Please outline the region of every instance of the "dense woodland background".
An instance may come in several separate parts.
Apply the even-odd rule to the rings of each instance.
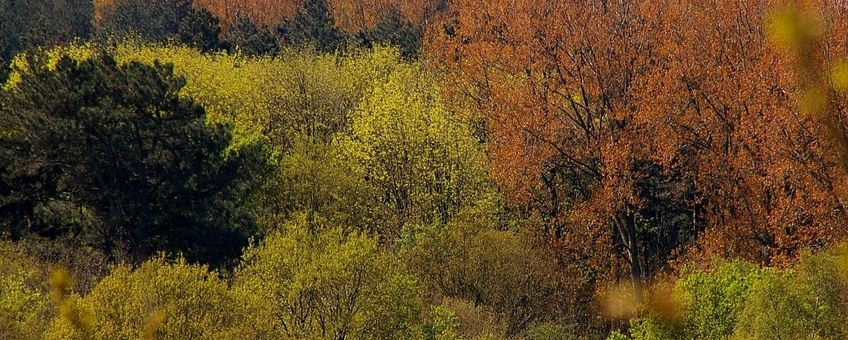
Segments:
[[[844,1],[596,0],[97,0],[0,0],[0,338],[7,339],[349,339],[715,339],[848,338],[848,193],[848,5]]]

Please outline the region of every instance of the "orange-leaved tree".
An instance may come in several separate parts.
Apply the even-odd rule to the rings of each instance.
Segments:
[[[495,0],[483,2],[463,0],[453,2],[450,16],[427,33],[430,62],[444,71],[449,83],[445,90],[456,102],[473,108],[485,123],[493,174],[515,203],[542,210],[548,217],[545,230],[566,252],[590,259],[600,273],[614,280],[625,267],[638,293],[641,281],[672,265],[682,255],[697,259],[704,255],[740,256],[769,264],[783,264],[795,258],[802,247],[828,244],[844,236],[846,216],[840,198],[847,177],[817,121],[800,111],[792,99],[800,94],[791,67],[781,61],[779,49],[769,42],[766,23],[774,8],[772,3],[680,0],[611,2],[599,0],[569,2]],[[831,29],[816,53],[824,61],[844,43],[846,30]],[[825,27],[845,25],[837,5],[822,1]],[[840,105],[831,105],[832,114],[843,117]]]

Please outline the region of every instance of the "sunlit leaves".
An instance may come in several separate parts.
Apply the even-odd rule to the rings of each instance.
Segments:
[[[124,265],[114,267],[110,275],[97,284],[91,293],[83,297],[76,297],[75,301],[82,313],[91,314],[90,335],[96,338],[140,338],[151,334],[158,338],[203,338],[208,339],[231,336],[238,333],[230,333],[241,319],[237,313],[236,302],[229,293],[227,283],[203,266],[187,264],[183,259],[171,264],[163,258],[155,258],[134,269]],[[80,330],[65,319],[56,319],[47,337],[56,339],[80,337]]]
[[[437,220],[446,221],[463,209],[474,205],[486,189],[485,159],[481,147],[472,135],[469,126],[461,118],[447,110],[433,81],[415,65],[407,65],[397,69],[385,82],[377,83],[372,94],[363,100],[353,115],[350,136],[341,139],[342,147],[358,174],[374,185],[384,195],[381,199],[394,210],[401,221],[416,223],[430,223]]]
[[[236,273],[235,289],[255,313],[250,320],[269,337],[304,338],[374,337],[379,338],[407,337],[414,334],[419,305],[417,299],[417,284],[414,278],[404,273],[403,267],[392,254],[379,250],[375,241],[359,233],[347,233],[337,226],[310,223],[299,217],[282,230],[269,236],[262,243],[247,250],[242,263]]]

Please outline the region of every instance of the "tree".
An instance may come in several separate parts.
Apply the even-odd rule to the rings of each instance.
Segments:
[[[376,188],[380,201],[394,212],[399,225],[388,228],[396,238],[401,226],[406,223],[431,223],[435,221],[448,221],[465,209],[470,209],[486,198],[489,189],[485,170],[486,160],[479,143],[474,137],[465,121],[448,111],[440,97],[435,83],[416,63],[397,68],[384,83],[378,84],[369,97],[364,99],[353,115],[349,136],[340,139],[344,153],[353,166],[355,172]]]
[[[182,21],[188,16],[192,9],[192,0],[117,0],[110,4],[99,5],[98,12],[97,28],[101,35],[117,35],[136,34],[145,40],[154,41],[164,41],[176,36],[179,32]]]
[[[277,338],[409,338],[415,334],[420,306],[417,297],[417,287],[414,277],[405,273],[402,266],[393,255],[381,252],[375,241],[360,233],[347,233],[337,226],[308,223],[301,217],[292,221],[282,230],[269,236],[261,243],[246,250],[241,265],[236,272],[234,290],[243,297],[255,312],[250,322],[255,322],[256,327],[265,331],[266,337]]]
[[[261,224],[267,232],[271,232],[293,218],[304,214],[308,223],[313,223],[317,220],[324,220],[328,223],[345,226],[353,230],[370,234],[384,234],[386,226],[396,224],[390,211],[378,201],[376,190],[354,171],[338,149],[330,145],[311,142],[301,138],[278,162],[279,171],[269,178],[268,184],[257,197],[255,206],[261,211],[257,215],[262,217]]]
[[[179,40],[184,44],[200,49],[206,52],[217,50],[222,47],[220,39],[221,28],[219,20],[212,15],[209,11],[201,8],[192,8],[184,19],[180,23],[178,29]]]
[[[275,55],[280,51],[279,41],[269,30],[266,26],[258,27],[248,16],[238,16],[235,20],[229,27],[227,31],[226,38],[227,42],[241,53],[248,56]]]
[[[380,44],[397,46],[401,51],[403,57],[409,59],[413,59],[417,57],[421,46],[421,42],[423,33],[417,28],[410,23],[406,21],[403,15],[397,7],[391,6],[386,13],[374,27],[370,29],[360,31],[355,35],[359,40],[359,44],[367,48],[371,48],[374,44]]]
[[[91,36],[92,26],[93,4],[91,0],[23,0],[19,1],[5,1],[0,4],[0,65],[4,70],[17,53],[36,47],[69,42],[76,38],[85,39]],[[4,81],[6,77],[0,77],[0,81]]]
[[[28,72],[24,72],[19,83],[3,95],[2,102],[3,149],[0,164],[0,215],[13,238],[28,233],[52,237],[71,233],[115,256],[126,250],[136,260],[144,259],[153,250],[183,251],[189,259],[217,263],[239,252],[253,228],[253,221],[239,208],[267,171],[267,152],[265,146],[256,143],[230,149],[232,136],[228,127],[206,121],[204,108],[178,95],[185,81],[173,75],[172,67],[155,63],[151,66],[133,62],[119,66],[108,54],[77,62],[66,56],[60,57],[53,71],[33,57]]]
[[[278,31],[283,38],[286,44],[312,47],[321,52],[334,52],[344,44],[346,37],[335,26],[335,21],[328,5],[327,0],[317,0],[313,1],[307,1],[299,8],[294,17],[284,22],[279,26]]]
[[[428,47],[452,81],[447,88],[449,102],[475,108],[486,120],[493,176],[514,202],[547,216],[546,231],[571,254],[593,258],[599,274],[614,279],[622,264],[639,292],[641,283],[678,257],[741,256],[766,264],[784,264],[795,258],[802,247],[834,242],[844,236],[844,210],[839,193],[844,172],[813,119],[800,113],[789,98],[803,94],[790,82],[792,70],[783,68],[761,25],[770,11],[764,3],[676,2],[651,7],[645,1],[605,2],[495,1],[491,2],[457,1],[432,36]],[[843,33],[835,31],[827,43],[842,46]],[[844,24],[841,16],[827,14],[834,28]],[[824,13],[841,13],[844,9],[831,8]],[[841,118],[842,106],[833,108]],[[722,18],[715,14],[736,13]]]
[[[653,21],[636,19],[641,13],[636,2],[609,4],[603,2],[569,3],[525,1],[511,7],[505,0],[482,4],[469,1],[460,1],[454,4],[457,15],[447,18],[430,44],[448,70],[455,70],[458,78],[448,87],[454,101],[474,108],[483,114],[487,123],[493,176],[513,201],[540,210],[547,217],[546,230],[554,240],[570,246],[559,248],[597,259],[599,273],[609,272],[607,266],[616,254],[628,267],[635,288],[638,292],[644,276],[649,276],[658,268],[645,268],[645,245],[639,232],[641,201],[633,178],[644,178],[652,167],[638,164],[650,160],[643,154],[638,132],[631,127],[636,102],[628,92],[632,84],[646,72],[652,46],[649,42]]]

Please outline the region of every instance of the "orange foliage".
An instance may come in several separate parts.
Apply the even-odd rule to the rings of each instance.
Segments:
[[[427,33],[430,62],[445,71],[450,82],[448,96],[477,108],[488,120],[493,175],[516,203],[528,203],[543,197],[547,208],[558,215],[551,223],[562,232],[562,241],[592,255],[600,263],[609,263],[610,253],[618,253],[628,261],[645,262],[633,253],[651,246],[630,247],[634,213],[646,205],[637,183],[656,174],[645,171],[644,162],[656,164],[679,185],[692,184],[698,240],[685,248],[691,256],[708,255],[736,256],[781,265],[795,258],[802,247],[830,244],[848,234],[848,220],[841,199],[846,191],[846,175],[819,123],[796,108],[793,67],[768,40],[764,24],[779,3],[757,1],[685,0],[581,1],[513,0],[456,0],[448,22]],[[846,47],[846,7],[825,0],[819,2],[830,28],[820,57],[825,65]],[[831,93],[834,114],[846,121],[844,96]],[[569,210],[561,209],[568,189],[574,191],[575,182],[583,193],[571,195]],[[556,178],[565,169],[582,180]]]
[[[104,10],[108,8],[114,7],[119,0],[93,0],[95,12],[94,19],[96,25],[100,22],[104,14]]]
[[[331,9],[338,28],[347,33],[352,33],[357,31],[371,28],[378,23],[391,7],[397,8],[403,14],[406,19],[420,27],[424,27],[437,12],[438,5],[441,0],[328,0]]]

